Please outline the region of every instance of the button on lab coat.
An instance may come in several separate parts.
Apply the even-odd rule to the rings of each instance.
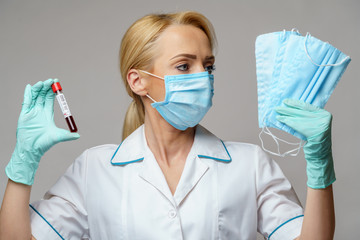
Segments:
[[[141,126],[119,145],[103,145],[89,149],[76,159],[66,172],[46,194],[43,199],[32,203],[30,207],[32,233],[36,239],[84,239],[175,240],[187,239],[191,240],[228,239],[256,239],[256,231],[271,239],[294,239],[299,235],[302,223],[303,210],[291,185],[275,162],[271,159],[256,145],[234,142],[224,142],[201,126],[197,126],[194,142],[186,161],[182,175],[174,194],[170,191],[165,178],[146,142],[144,132],[144,126]]]

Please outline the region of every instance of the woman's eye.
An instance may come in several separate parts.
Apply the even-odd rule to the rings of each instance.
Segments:
[[[183,64],[176,67],[176,68],[181,71],[188,71],[189,69],[189,65],[187,64]]]
[[[215,65],[212,65],[205,67],[205,71],[209,71],[208,72],[210,75],[214,70],[215,72],[216,68]]]

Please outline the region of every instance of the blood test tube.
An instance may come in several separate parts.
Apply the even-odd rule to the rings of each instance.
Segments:
[[[69,107],[67,103],[64,95],[62,92],[62,88],[58,79],[55,79],[53,84],[52,85],[52,89],[53,91],[56,95],[57,100],[59,104],[65,119],[70,130],[70,132],[77,132],[77,130],[78,130],[73,117],[71,114]]]

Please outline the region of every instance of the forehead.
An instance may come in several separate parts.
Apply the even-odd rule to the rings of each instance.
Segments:
[[[200,29],[196,27],[189,25],[173,25],[165,29],[163,33],[159,36],[157,47],[159,51],[159,57],[171,57],[180,53],[185,53],[198,55],[199,57],[203,57],[212,55],[212,50],[210,46],[210,42],[206,34]]]

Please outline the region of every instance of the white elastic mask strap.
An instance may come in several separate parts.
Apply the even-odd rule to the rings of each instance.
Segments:
[[[279,156],[280,157],[284,157],[288,155],[292,156],[296,156],[299,154],[300,150],[304,145],[305,141],[301,140],[297,143],[292,143],[277,137],[266,127],[264,127],[259,134],[259,136],[262,146],[263,150],[273,155]],[[277,146],[277,152],[274,152],[266,148],[262,139],[262,134],[264,133],[272,137]],[[280,146],[279,141],[286,143],[290,145],[297,146],[296,148],[290,150],[283,153],[280,152]]]
[[[150,95],[146,94],[147,97],[155,103],[156,103],[158,102],[154,100]]]
[[[163,80],[165,79],[149,72],[142,70],[138,70],[140,71],[147,74],[160,79]],[[146,94],[147,97],[155,103],[157,103],[157,101],[152,98],[149,94]]]
[[[309,36],[311,36],[309,32],[306,35],[304,42],[304,48],[307,55],[307,56],[313,64],[320,67],[331,66],[338,66],[342,64],[348,59],[350,58],[349,56],[345,57],[341,62],[334,64],[323,64],[323,65],[315,63],[309,54],[307,48],[306,43]]]
[[[299,34],[300,34],[299,30],[296,28],[292,28],[291,32],[295,32],[294,31],[298,33]]]
[[[138,70],[152,76],[158,78],[162,80],[163,80],[165,79],[161,77],[151,73],[143,70]]]
[[[306,141],[301,140],[297,143],[292,143],[277,137],[272,133],[268,127],[264,125],[264,126],[259,134],[259,138],[261,142],[263,150],[273,155],[279,156],[280,157],[284,157],[288,155],[293,156],[297,156],[299,153],[301,148],[304,146],[305,142]],[[264,133],[272,137],[277,146],[277,152],[273,152],[266,148],[265,148],[263,139],[262,138],[262,134]],[[279,141],[286,143],[290,145],[297,146],[296,148],[290,150],[283,153],[280,153],[280,146]],[[263,122],[264,124],[264,119]]]
[[[295,28],[292,28],[291,32],[298,32],[296,33],[300,34],[299,30]],[[284,30],[283,28],[283,38],[285,38],[286,32],[285,28]]]

